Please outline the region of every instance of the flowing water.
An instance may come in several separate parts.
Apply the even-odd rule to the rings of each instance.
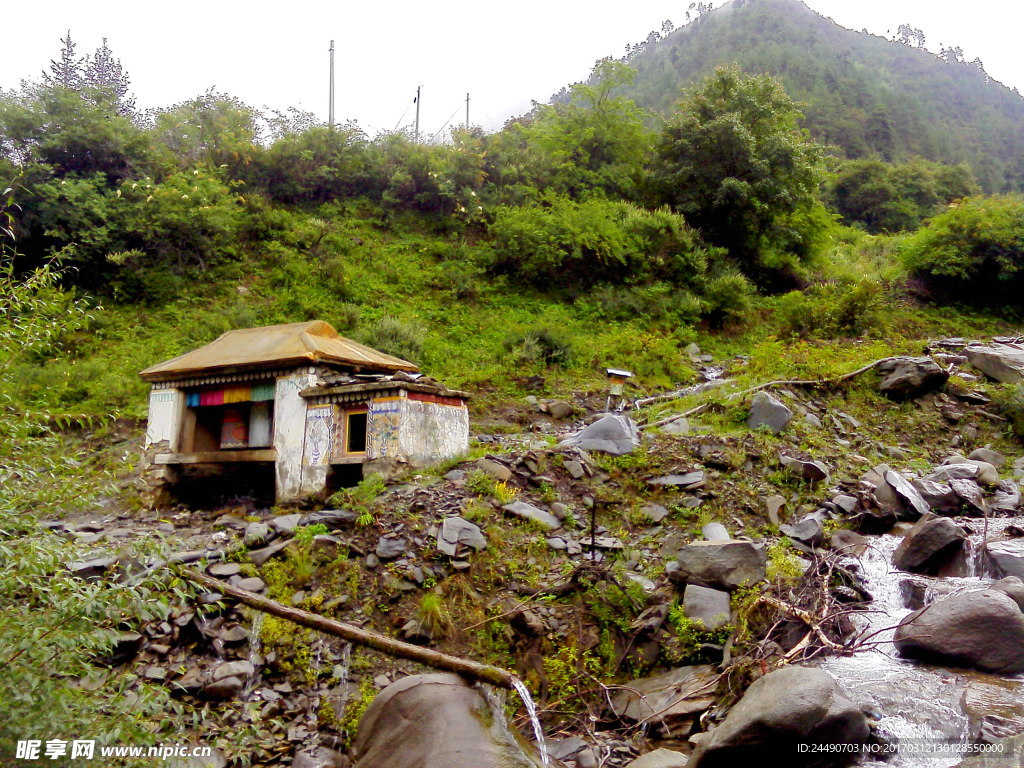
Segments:
[[[862,636],[872,635],[869,641],[876,646],[850,656],[829,658],[820,663],[839,683],[851,699],[873,711],[879,733],[899,750],[886,762],[867,760],[860,765],[871,766],[947,768],[960,762],[962,754],[923,754],[911,750],[935,748],[941,743],[968,744],[970,723],[961,705],[965,687],[972,680],[999,682],[1007,678],[905,660],[898,656],[892,642],[896,625],[913,610],[905,606],[899,583],[909,575],[892,567],[892,555],[901,540],[894,535],[871,537],[872,546],[857,562],[866,588],[873,597],[869,610],[856,616]],[[954,589],[982,589],[992,580],[985,573],[977,541],[966,548],[962,573],[985,574],[934,579],[925,596],[926,603],[936,594]],[[993,523],[990,534],[1012,521],[1004,519]],[[975,519],[970,523],[980,532]],[[1024,692],[1017,691],[1024,702]]]
[[[260,634],[264,620],[264,613],[255,611],[249,635],[249,648],[248,661],[253,665],[254,673],[247,682],[242,695],[242,701],[249,701],[259,679],[258,673],[263,661],[261,654],[262,647]]]
[[[536,708],[529,691],[523,682],[514,677],[512,683],[523,702],[529,716],[534,733],[542,764],[547,767],[549,761],[548,760],[547,750],[543,732],[537,713]]]

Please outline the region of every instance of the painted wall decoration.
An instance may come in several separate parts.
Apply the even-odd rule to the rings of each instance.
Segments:
[[[308,466],[325,466],[330,465],[334,441],[334,426],[336,406],[329,404],[324,405],[312,405],[307,408],[304,453],[304,464]]]
[[[417,462],[435,460],[459,455],[468,449],[469,433],[469,423],[468,412],[465,408],[441,403],[433,399],[410,396],[405,403],[401,432],[400,447],[403,458]]]
[[[371,402],[368,411],[367,436],[367,450],[366,454],[368,458],[387,458],[395,456],[399,450],[399,432],[402,419],[402,409],[403,401],[397,397],[392,398],[382,398]]]

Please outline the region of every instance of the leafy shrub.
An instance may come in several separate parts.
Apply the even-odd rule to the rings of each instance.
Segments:
[[[584,287],[603,282],[643,282],[663,280],[679,285],[696,285],[707,267],[708,255],[697,236],[680,217],[665,210],[647,211],[629,203],[596,199],[579,202],[558,195],[547,195],[541,204],[497,208],[490,230],[495,249],[493,269],[508,273],[523,281],[549,288],[554,285]]]
[[[395,356],[408,361],[414,362],[422,357],[426,331],[418,325],[400,320],[390,315],[384,315],[363,331],[360,335],[360,341],[384,353]]]
[[[538,363],[544,366],[566,366],[572,361],[572,343],[551,328],[540,327],[509,335],[504,342],[504,349],[515,356],[516,361],[522,363]]]
[[[901,254],[912,274],[921,279],[930,293],[941,300],[966,302],[984,306],[1021,308],[1024,276],[1024,198],[1017,194],[967,199],[932,219],[927,225],[905,241]]]
[[[835,282],[813,286],[804,291],[794,291],[779,297],[776,306],[776,317],[782,335],[833,338],[864,335],[884,327],[883,306],[883,288],[878,281],[865,278],[855,283]]]

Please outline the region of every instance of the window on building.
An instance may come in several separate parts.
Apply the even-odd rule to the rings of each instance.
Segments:
[[[365,453],[367,441],[367,411],[361,411],[359,412],[348,412],[346,415],[346,430],[345,447],[346,453],[352,454],[359,453]]]

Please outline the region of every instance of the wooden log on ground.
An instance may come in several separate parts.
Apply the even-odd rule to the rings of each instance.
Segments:
[[[381,634],[285,605],[270,599],[230,585],[193,569],[183,568],[179,572],[192,581],[210,590],[233,598],[257,610],[349,641],[355,644],[373,649],[389,655],[407,659],[435,668],[457,673],[465,677],[513,690],[516,678],[511,672],[494,666],[456,657],[427,648],[396,640]]]

